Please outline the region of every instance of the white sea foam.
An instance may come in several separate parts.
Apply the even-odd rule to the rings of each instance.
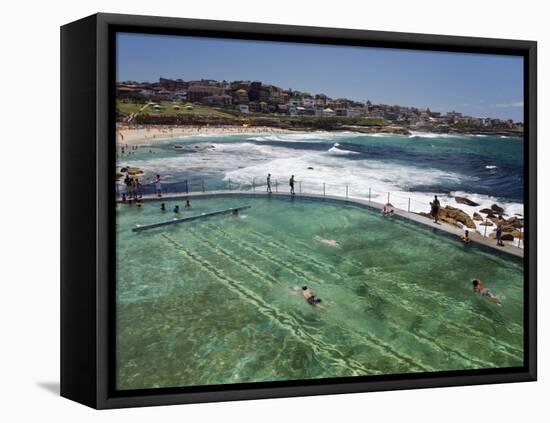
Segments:
[[[247,138],[248,140],[261,142],[262,141],[300,142],[310,142],[314,143],[319,141],[336,139],[339,138],[345,138],[365,136],[365,134],[348,131],[337,132],[319,131],[315,131],[313,132],[294,132],[278,133],[274,134],[268,133]]]
[[[410,135],[407,136],[410,138],[462,138],[466,136],[464,135],[456,134],[434,133],[426,132],[414,131],[410,131]]]
[[[486,165],[485,168],[488,169],[495,169],[499,167],[495,165],[494,165]]]
[[[337,143],[336,142],[328,151],[329,154],[338,155],[352,155],[359,154],[358,152],[342,149],[341,149],[337,147],[341,144]]]

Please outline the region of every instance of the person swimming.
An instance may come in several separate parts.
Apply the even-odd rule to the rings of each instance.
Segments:
[[[187,208],[191,208],[190,201],[188,200],[187,199],[184,207]]]
[[[302,286],[302,294],[306,300],[310,305],[314,305],[318,304],[322,302],[322,300],[315,295],[307,286]]]
[[[160,210],[162,211],[166,211],[165,203],[161,203],[161,205]]]
[[[178,214],[180,210],[179,205],[176,205],[173,210],[174,213]]]
[[[333,240],[325,239],[319,236],[315,236],[314,239],[319,242],[328,246],[336,248],[340,247],[340,246],[336,240]]]
[[[479,294],[483,297],[492,302],[496,304],[501,305],[501,302],[496,295],[495,295],[487,288],[485,288],[479,279],[474,279],[472,282],[474,292]]]

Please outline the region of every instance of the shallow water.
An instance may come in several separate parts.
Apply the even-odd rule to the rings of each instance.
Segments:
[[[523,362],[523,267],[517,260],[487,252],[402,220],[381,217],[378,213],[357,207],[301,200],[237,198],[213,198],[192,201],[193,209],[181,212],[179,217],[244,205],[252,205],[238,216],[224,215],[137,233],[131,232],[132,226],[172,219],[172,211],[160,212],[158,202],[146,202],[142,209],[118,204],[117,213],[117,388],[130,389],[351,376],[521,366]],[[503,300],[501,308],[471,293],[471,279],[479,278]],[[295,289],[307,284],[323,301],[322,306],[309,306]],[[338,249],[317,241],[321,238],[338,240]],[[169,211],[176,203],[165,200]]]

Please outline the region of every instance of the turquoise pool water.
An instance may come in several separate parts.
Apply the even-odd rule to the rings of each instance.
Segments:
[[[165,200],[168,211],[160,212],[160,202],[146,202],[142,209],[123,204],[117,205],[117,389],[130,389],[370,375],[521,366],[523,362],[523,267],[516,259],[487,252],[403,220],[381,217],[378,213],[359,207],[313,201],[230,197],[192,200],[192,210],[182,210],[179,217],[244,205],[252,206],[238,216],[226,215],[135,233],[130,230],[136,226],[171,219],[173,205],[183,203]],[[472,293],[471,280],[478,277],[503,301],[501,308]],[[294,290],[306,284],[323,300],[322,306],[311,306]],[[322,243],[321,239],[335,239],[339,244],[338,249]]]

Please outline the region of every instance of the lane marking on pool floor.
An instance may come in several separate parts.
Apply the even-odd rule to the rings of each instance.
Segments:
[[[449,320],[444,320],[443,323],[460,331],[466,331],[472,334],[486,338],[499,347],[499,351],[517,360],[523,356],[523,350],[497,339],[493,336],[489,334],[481,332],[469,326],[459,324]],[[435,301],[447,308],[451,307],[462,312],[466,312],[477,317],[480,315],[469,307],[460,307],[455,303],[450,303],[446,301]],[[256,238],[261,239],[270,244],[277,246],[287,252],[289,251],[289,247],[273,241],[264,235],[259,236],[259,233],[254,231]],[[402,292],[411,292],[411,284],[406,284],[400,283],[391,278],[389,278],[390,285],[397,285]],[[468,357],[467,353],[448,346],[448,351],[452,351],[458,356],[464,358]],[[332,275],[337,274],[337,269],[330,265],[323,265]],[[347,258],[344,258],[343,261],[361,270],[359,265]],[[422,291],[427,294],[428,292],[422,289],[416,284],[413,284],[412,290]],[[436,341],[424,332],[425,338],[435,343]],[[299,244],[311,250],[311,246],[298,241]],[[401,308],[411,313],[409,309],[400,304]],[[486,366],[490,363],[484,363],[480,362],[478,364]],[[509,326],[507,331],[514,333]],[[483,318],[489,321],[487,317],[482,315]],[[434,297],[433,293],[430,293],[430,297]],[[386,277],[385,272],[381,272]],[[378,278],[381,273],[377,273]],[[472,362],[476,361],[473,358]]]
[[[393,355],[393,358],[405,363],[414,368],[424,371],[433,371],[434,369],[414,358],[407,355],[400,351],[396,350],[391,346],[375,335],[356,331],[347,328],[345,329],[361,339],[364,344],[366,339],[368,339],[371,346],[375,346],[378,349],[386,353]],[[215,245],[207,238],[192,230],[187,231],[208,245],[210,245],[213,251],[225,255],[230,260],[237,263],[248,272],[255,273],[250,271],[250,267],[257,269],[257,267],[243,260],[236,258],[237,257],[221,247]],[[281,283],[279,281],[269,276],[270,280],[275,280],[276,285]]]
[[[178,242],[163,232],[162,236],[188,259],[198,264],[202,265],[204,269],[232,291],[259,310],[260,312],[296,337],[320,356],[332,361],[335,365],[351,371],[353,375],[357,375],[380,374],[380,372],[366,367],[358,361],[351,359],[332,346],[311,335],[302,329],[293,316],[282,312],[275,307],[267,303],[253,292],[246,288],[240,283],[231,278],[227,277],[222,271],[212,265],[206,260],[197,254],[190,251]],[[331,352],[338,356],[334,357]],[[303,342],[306,340],[310,342]]]
[[[454,302],[449,302],[441,299],[446,297],[444,292],[438,292],[434,296],[434,292],[427,291],[416,284],[412,283],[417,290],[425,293],[425,294],[429,293],[431,298],[437,298],[436,302],[448,309],[449,308],[457,309],[462,312],[466,312],[478,319],[482,319],[493,325],[494,321],[490,319],[486,316],[479,313],[471,307],[464,304],[464,308],[460,307]],[[514,323],[509,323],[507,327],[507,332],[521,336],[523,333],[523,327]],[[367,271],[365,267],[359,264],[353,260],[342,256],[342,263],[346,263],[364,272]],[[337,268],[329,264],[325,265],[328,272],[331,272],[339,277]],[[311,246],[301,241],[293,240],[297,244],[311,251]],[[271,241],[271,243],[288,251],[288,246],[285,246],[277,242]],[[405,284],[407,287],[406,291],[409,291],[411,283],[398,285],[402,288]],[[375,272],[379,269],[370,267],[369,270]],[[270,242],[268,237],[263,236],[266,242]],[[508,345],[511,349],[515,348],[505,343],[502,345]],[[259,235],[258,238],[262,238]]]

